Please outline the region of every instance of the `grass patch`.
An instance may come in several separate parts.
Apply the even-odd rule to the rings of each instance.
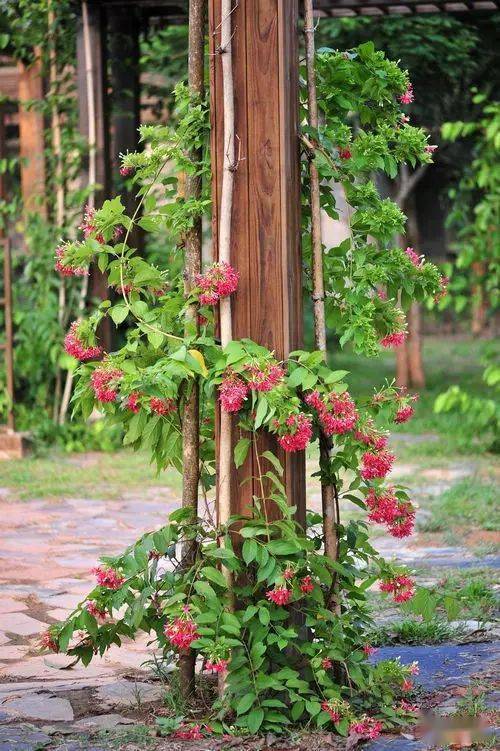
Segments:
[[[370,634],[370,643],[376,646],[386,646],[396,644],[416,645],[425,644],[437,644],[447,642],[459,638],[463,633],[463,629],[452,626],[447,622],[438,620],[426,621],[420,621],[408,618],[376,629]]]
[[[457,598],[460,603],[460,620],[470,619],[485,621],[495,618],[498,609],[499,601],[493,587],[500,583],[499,573],[495,569],[483,568],[466,570],[466,572],[454,569],[449,570],[431,590],[443,596],[450,595]]]
[[[492,483],[478,482],[475,477],[463,479],[441,495],[430,507],[432,516],[419,524],[419,530],[426,532],[436,532],[449,531],[459,527],[473,528],[489,531],[500,531],[500,517],[498,513],[498,488]]]
[[[155,467],[150,465],[148,455],[144,452],[134,452],[123,449],[115,453],[76,454],[72,456],[54,454],[44,457],[36,457],[0,463],[0,486],[12,490],[12,497],[21,500],[36,498],[84,497],[113,499],[121,497],[124,492],[157,487],[178,491],[180,487],[180,475],[172,468],[157,476]]]

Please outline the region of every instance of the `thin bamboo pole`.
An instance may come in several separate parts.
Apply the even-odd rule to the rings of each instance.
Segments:
[[[183,479],[182,506],[193,508],[193,516],[198,516],[198,497],[200,464],[199,445],[199,383],[195,380],[185,402],[182,427],[183,439]],[[204,12],[205,0],[190,0],[189,7],[188,74],[188,85],[191,95],[202,96],[204,92]],[[184,288],[187,297],[196,285],[196,275],[201,272],[202,252],[202,217],[198,217],[185,237]],[[181,653],[179,663],[181,692],[186,699],[193,694],[195,686],[195,652],[190,649]],[[188,337],[199,333],[198,316],[198,303],[192,303],[187,308],[185,333]],[[185,198],[199,198],[201,194],[201,175],[186,175],[185,190]],[[183,566],[189,568],[195,562],[196,550],[192,541],[188,541],[183,552]],[[189,157],[193,165],[198,165],[202,160],[202,149],[191,149]]]
[[[325,296],[323,270],[323,257],[321,224],[320,183],[318,171],[313,157],[309,164],[311,215],[312,277],[313,283],[313,304],[315,347],[322,352],[326,362],[327,354],[325,308]],[[316,130],[319,124],[315,72],[315,51],[313,5],[313,0],[304,0],[304,30],[306,45],[306,57],[309,125]],[[334,483],[321,483],[325,555],[335,561],[338,555],[338,537],[337,526],[339,522],[338,495]],[[320,438],[320,464],[329,464],[331,452],[331,441],[321,433]]]

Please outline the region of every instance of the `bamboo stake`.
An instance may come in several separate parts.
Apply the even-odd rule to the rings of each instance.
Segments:
[[[87,1],[83,0],[82,5],[83,37],[84,45],[87,102],[89,159],[88,174],[88,184],[91,188],[87,202],[90,209],[95,207],[95,188],[97,171],[96,152],[96,133],[94,87],[94,70],[92,64],[92,54]],[[64,425],[71,397],[73,381],[73,371],[68,371],[59,414],[59,424]],[[89,280],[89,276],[83,276],[77,307],[78,317],[81,317],[85,309]]]
[[[311,228],[313,300],[315,347],[322,352],[326,361],[327,344],[326,340],[325,297],[323,271],[323,258],[321,224],[320,183],[318,171],[313,157],[309,162],[311,215]],[[305,17],[304,30],[305,37],[308,98],[308,111],[309,125],[316,130],[319,124],[315,72],[315,54],[313,0],[304,0],[304,13]],[[321,483],[325,555],[335,561],[338,555],[338,539],[337,526],[339,522],[338,496],[336,485]],[[331,440],[321,433],[320,438],[320,463],[330,464]],[[337,604],[334,609],[339,613],[339,608]]]
[[[218,237],[219,262],[230,263],[231,253],[231,222],[235,167],[235,138],[234,95],[232,61],[232,35],[231,28],[232,0],[221,0],[221,16],[219,52],[221,56],[223,91],[224,145],[224,155]],[[231,489],[232,451],[232,418],[230,414],[221,409],[220,418],[218,497],[218,522],[222,525],[227,524],[231,511],[230,503]],[[223,297],[220,302],[220,333],[222,347],[226,346],[232,339],[231,301],[229,297]],[[229,583],[231,579],[229,571],[224,570]]]
[[[185,402],[182,423],[183,445],[183,479],[182,506],[193,508],[193,516],[198,516],[198,496],[200,464],[199,447],[199,383],[195,380]],[[190,0],[189,7],[188,74],[188,85],[191,95],[203,96],[204,89],[204,0]],[[185,237],[184,288],[187,297],[196,285],[196,275],[201,272],[202,250],[202,217],[198,217]],[[184,698],[192,696],[195,686],[195,652],[190,649],[182,652],[179,659],[180,687]],[[187,307],[185,333],[188,337],[194,333],[199,334],[198,313],[198,303],[192,303]],[[201,175],[187,175],[185,185],[185,198],[199,198],[201,194]],[[182,558],[183,567],[189,568],[194,564],[196,555],[195,545],[190,541],[185,546]],[[188,155],[193,165],[201,163],[202,149],[192,149]]]

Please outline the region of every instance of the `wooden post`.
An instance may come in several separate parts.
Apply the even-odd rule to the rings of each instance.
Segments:
[[[89,129],[87,86],[87,69],[92,71],[95,119],[95,183],[97,187],[95,191],[95,204],[98,208],[105,199],[110,197],[110,173],[109,122],[107,86],[106,31],[107,26],[105,13],[102,7],[86,2],[89,27],[91,56],[88,60],[85,51],[85,44],[82,17],[79,18],[77,32],[77,89],[79,109],[79,126],[80,132],[87,143],[92,139]],[[107,278],[97,268],[93,268],[90,281],[90,296],[100,299],[106,299],[108,295]],[[109,319],[105,318],[100,328],[100,339],[105,351],[111,349],[111,328]],[[88,161],[85,161],[82,176],[82,185],[88,185],[91,180],[89,175]]]
[[[300,240],[300,191],[298,117],[298,0],[237,0],[232,11],[232,50],[235,103],[235,151],[240,157],[235,175],[231,235],[231,261],[240,274],[239,289],[233,297],[233,339],[248,337],[274,351],[279,360],[302,344],[302,294]],[[211,104],[214,254],[217,258],[217,231],[223,157],[223,128],[221,66],[221,54],[216,54],[220,39],[221,0],[209,0],[209,33],[211,60]],[[269,448],[277,454],[285,467],[285,482],[290,503],[298,507],[297,519],[303,524],[305,519],[304,455],[284,455],[273,437],[264,431],[258,441],[259,454]],[[257,482],[253,481],[240,486],[242,480],[258,473],[255,454],[251,451],[243,467],[232,475],[231,513],[245,513],[253,495],[260,495]],[[272,516],[278,511],[274,506],[269,509]],[[234,441],[239,438],[238,431],[234,430]]]
[[[36,100],[42,101],[44,96],[41,59],[39,57],[29,66],[19,63],[18,93],[19,103],[19,127],[21,170],[21,189],[25,210],[38,212],[41,216],[46,217],[46,205],[44,199],[45,188],[44,121],[43,114],[33,106],[28,107],[24,104]]]

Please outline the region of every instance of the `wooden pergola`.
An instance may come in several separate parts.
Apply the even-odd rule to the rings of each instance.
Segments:
[[[236,0],[232,18],[233,35],[232,50],[235,96],[235,128],[241,147],[241,160],[236,171],[232,221],[232,261],[240,274],[240,284],[233,303],[233,334],[235,338],[248,337],[274,350],[279,359],[302,345],[302,291],[300,237],[300,192],[298,118],[298,30],[300,9],[299,0]],[[110,125],[113,132],[113,154],[135,148],[139,111],[137,59],[139,29],[151,19],[160,18],[167,23],[186,23],[188,2],[169,0],[90,0],[87,5],[92,45],[92,61],[86,61],[81,26],[78,37],[78,77],[82,132],[86,134],[87,108],[84,80],[85,66],[91,64],[95,73],[96,142],[98,159],[98,181],[102,186],[101,198],[108,194],[110,185]],[[498,9],[500,0],[456,2],[441,0],[426,3],[415,0],[315,0],[316,14],[320,17],[449,12],[490,11]],[[216,54],[220,24],[221,0],[208,0],[210,59],[210,101],[212,136],[213,220],[216,226],[219,207],[223,155],[222,138],[221,55]],[[303,522],[305,514],[305,477],[303,456],[284,456],[281,451],[288,497],[298,509],[298,519]],[[250,452],[244,466],[232,474],[232,513],[243,513],[257,491],[252,482],[240,484],[242,479],[257,476],[256,457]],[[113,88],[119,95],[122,90],[121,110],[126,113],[109,122],[107,69],[111,74]],[[279,455],[275,441],[267,434],[260,438],[260,451],[270,448]],[[214,257],[218,256],[214,231]]]

